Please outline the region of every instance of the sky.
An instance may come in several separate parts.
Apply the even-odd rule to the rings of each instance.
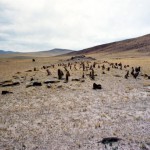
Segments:
[[[22,52],[25,52],[50,50],[54,48],[59,48],[75,50],[80,50],[86,48],[91,47],[102,44],[112,42],[140,36],[150,33],[150,0],[0,0],[0,50],[10,50]]]

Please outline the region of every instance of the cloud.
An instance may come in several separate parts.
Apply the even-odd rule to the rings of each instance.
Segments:
[[[77,50],[104,43],[111,42],[128,38],[139,36],[150,33],[150,22],[149,18],[150,12],[149,5],[150,7],[150,0],[127,0],[125,1],[115,0],[51,0],[2,0],[0,2],[0,49],[10,49],[18,51],[34,51],[45,50],[55,48],[65,48],[70,49]]]

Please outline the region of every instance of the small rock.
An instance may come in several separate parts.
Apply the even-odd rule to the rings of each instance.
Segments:
[[[20,82],[11,82],[13,83],[4,84],[0,85],[3,87],[14,86],[20,85]]]
[[[47,88],[51,88],[51,84],[47,84]]]
[[[34,86],[42,86],[42,83],[37,81],[32,81],[34,82],[27,83],[26,88]]]
[[[81,80],[81,82],[85,82],[85,80]]]
[[[80,81],[80,79],[79,79],[75,78],[77,79],[72,79],[72,81]]]
[[[42,86],[42,83],[40,82],[35,81],[34,83],[33,81],[33,86]]]
[[[116,77],[121,77],[123,76],[117,75],[113,75]]]
[[[60,86],[57,86],[57,88],[62,88],[62,85],[58,85]]]
[[[33,83],[27,83],[26,86],[26,88],[33,86]]]
[[[0,94],[4,95],[8,94],[12,94],[14,92],[6,91],[2,91],[2,93]]]
[[[26,70],[28,71],[24,71],[27,72],[32,72],[32,70]]]
[[[110,144],[120,141],[121,140],[123,140],[117,137],[109,137],[107,138],[103,138],[102,141],[97,142],[99,143],[106,144]]]
[[[43,82],[46,84],[53,83],[59,83],[61,81],[57,80],[48,80]]]
[[[21,72],[17,72],[16,74],[21,74]]]
[[[93,89],[102,89],[102,86],[99,84],[93,83]]]

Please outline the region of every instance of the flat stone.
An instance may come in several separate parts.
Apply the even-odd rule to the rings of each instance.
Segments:
[[[2,93],[0,94],[4,95],[8,94],[12,94],[14,92],[6,91],[2,91]]]
[[[42,86],[42,83],[40,82],[35,81],[34,83],[33,81],[33,86]]]
[[[106,144],[110,144],[120,141],[121,139],[117,137],[110,137],[106,138],[103,138],[102,141],[97,142],[99,143]]]
[[[20,85],[20,82],[11,82],[13,83],[4,84],[0,85],[3,87],[16,86]]]
[[[59,83],[61,81],[57,80],[48,80],[43,82],[46,84],[53,83]]]
[[[80,79],[79,79],[75,78],[77,79],[72,79],[72,81],[80,81]]]

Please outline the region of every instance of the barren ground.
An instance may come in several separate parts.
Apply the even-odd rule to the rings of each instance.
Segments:
[[[120,150],[150,150],[150,80],[140,75],[136,80],[131,76],[127,79],[124,78],[127,69],[110,69],[110,71],[105,71],[106,74],[102,74],[102,69],[96,67],[95,72],[97,75],[94,81],[90,79],[88,75],[89,71],[85,71],[85,82],[77,81],[70,81],[74,78],[82,78],[82,68],[81,70],[77,64],[77,70],[73,69],[69,70],[71,75],[68,83],[64,83],[64,79],[57,83],[51,84],[51,88],[47,88],[45,84],[39,87],[32,87],[26,88],[26,84],[30,82],[31,77],[34,77],[34,79],[42,82],[48,79],[53,81],[57,76],[57,69],[60,68],[64,71],[63,67],[48,68],[52,73],[52,75],[47,77],[46,70],[40,68],[44,65],[49,65],[55,63],[64,58],[37,58],[34,63],[29,59],[10,59],[0,58],[0,82],[11,79],[21,82],[20,86],[8,87],[0,87],[0,92],[3,90],[9,90],[14,94],[0,95],[0,149],[5,150],[54,150],[74,150],[79,149],[84,150],[88,149],[93,150],[103,150],[107,149]],[[150,74],[150,58],[148,57],[140,58],[102,59],[95,57],[97,58],[96,62],[101,63],[105,60],[112,62],[121,62],[124,64],[129,64],[131,66],[142,66],[142,73]],[[117,137],[122,139],[122,140],[111,145],[105,145],[100,142],[102,139],[107,137]],[[102,90],[93,90],[92,87],[94,82],[102,85]],[[26,70],[33,69],[35,66],[40,71],[25,72]],[[19,79],[13,79],[14,74]],[[18,72],[22,72],[19,74],[15,74]]]

